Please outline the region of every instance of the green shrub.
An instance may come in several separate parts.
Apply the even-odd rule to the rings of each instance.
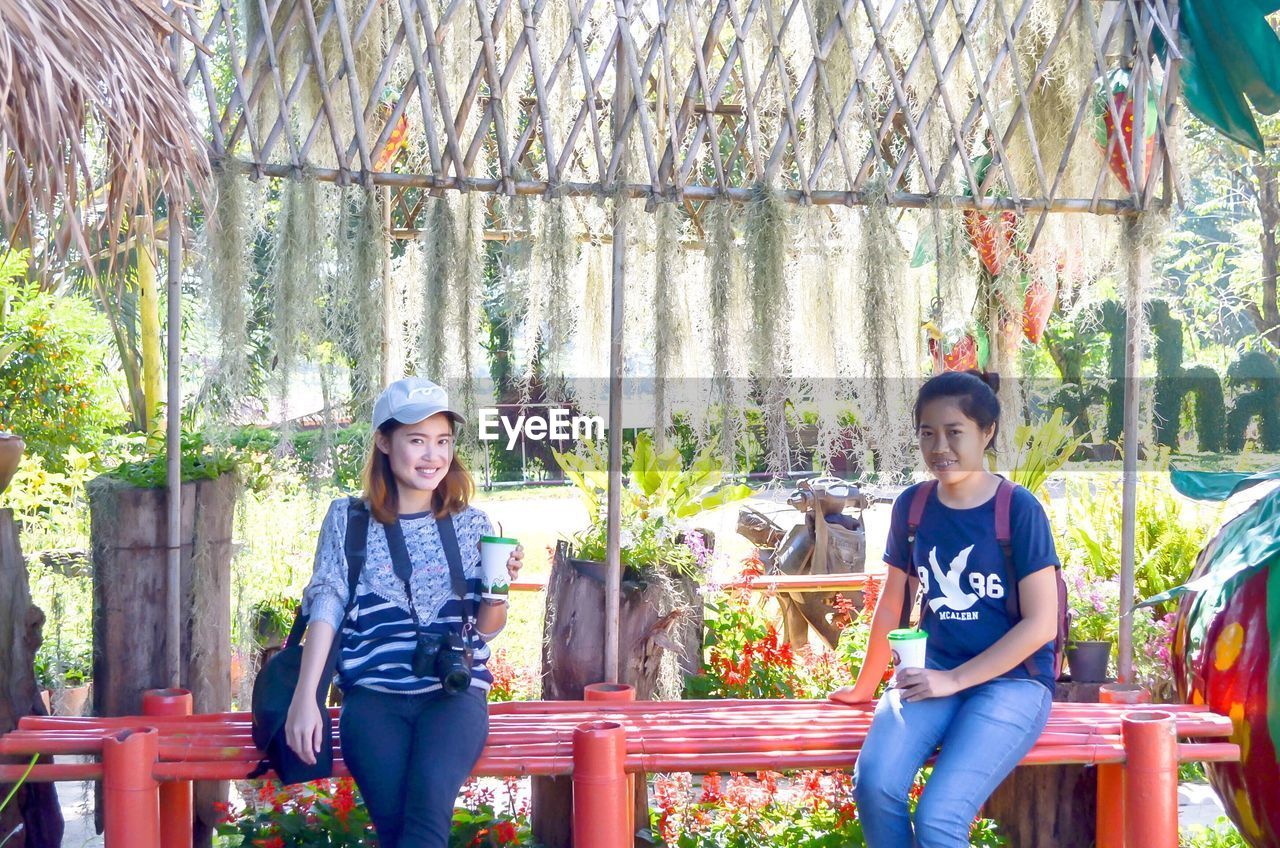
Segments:
[[[56,295],[40,291],[37,285],[4,279],[0,268],[0,426],[24,436],[28,452],[43,456],[49,468],[62,471],[69,447],[87,451],[97,450],[111,432],[119,429],[127,418],[117,388],[120,378],[108,368],[107,326],[86,299],[71,295]]]

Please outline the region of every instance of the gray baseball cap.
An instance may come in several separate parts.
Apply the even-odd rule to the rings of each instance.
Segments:
[[[448,395],[444,388],[428,379],[419,377],[409,377],[392,382],[376,400],[373,408],[372,423],[375,430],[390,419],[407,424],[419,422],[438,413],[446,413],[457,425],[465,424],[465,418],[450,407]]]

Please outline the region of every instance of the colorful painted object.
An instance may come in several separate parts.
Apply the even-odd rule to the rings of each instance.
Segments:
[[[1131,191],[1131,181],[1124,150],[1132,157],[1133,145],[1134,101],[1129,94],[1130,76],[1127,70],[1114,70],[1097,83],[1093,106],[1095,122],[1094,139],[1107,155],[1110,169],[1126,191]],[[1157,125],[1157,106],[1156,87],[1150,84],[1147,88],[1146,106],[1143,123],[1143,174],[1149,174],[1155,146],[1155,133]],[[1121,126],[1118,132],[1115,121],[1118,115]]]
[[[1026,288],[1022,317],[1022,331],[1027,340],[1036,345],[1041,341],[1056,300],[1056,288],[1039,279],[1031,279]]]
[[[1180,597],[1173,640],[1174,671],[1180,697],[1188,703],[1205,704],[1234,720],[1233,741],[1241,746],[1241,762],[1207,764],[1206,771],[1227,812],[1250,846],[1280,846],[1280,597],[1280,482],[1271,480],[1233,495],[1228,508],[1234,516],[1203,549],[1188,583],[1150,601]]]
[[[406,146],[409,124],[406,116],[402,115],[398,120],[386,143],[373,164],[373,171],[384,171],[393,162],[400,151]]]
[[[923,325],[928,335],[928,348],[935,373],[946,371],[961,371],[986,368],[989,356],[989,343],[985,332],[981,325],[976,323],[959,330],[945,333],[930,321]]]
[[[972,210],[964,210],[963,215],[965,231],[971,244],[984,268],[993,276],[999,275],[1011,257],[1015,255],[1018,217],[1012,210],[1006,210],[999,213],[985,213]]]

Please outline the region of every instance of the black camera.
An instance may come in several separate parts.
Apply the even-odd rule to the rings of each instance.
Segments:
[[[447,693],[454,694],[465,691],[470,686],[473,654],[460,633],[451,632],[443,636],[419,634],[412,662],[412,673],[418,677],[434,676],[439,679],[443,688]]]

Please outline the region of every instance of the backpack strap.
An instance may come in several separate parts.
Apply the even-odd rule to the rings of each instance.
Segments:
[[[1020,605],[1012,550],[1011,503],[1016,484],[1002,477],[995,494],[995,532],[997,541],[1003,553],[1009,585],[1006,587],[1005,600],[1006,611],[1012,623],[1021,618]]]
[[[1012,549],[1011,506],[1012,497],[1017,485],[1003,477],[996,492],[995,509],[995,523],[996,535],[1004,556],[1007,574],[1009,578],[1005,595],[1006,613],[1012,625],[1022,618],[1017,575],[1015,571]],[[1038,671],[1032,657],[1028,657],[1022,665],[1033,677]],[[1060,654],[1060,647],[1055,641],[1055,667],[1053,675],[1056,679],[1058,673],[1056,657]],[[1057,582],[1064,587],[1059,572]]]
[[[899,627],[908,628],[912,610],[916,605],[918,595],[920,606],[919,616],[923,616],[923,597],[919,590],[920,581],[914,572],[914,549],[916,536],[927,502],[937,486],[937,480],[929,480],[918,485],[913,494],[908,513],[907,526],[907,587],[900,616]]]
[[[460,599],[464,612],[464,629],[476,619],[475,603],[467,591],[467,584],[462,566],[461,556],[452,515],[446,513],[437,519],[437,528],[449,567],[452,590]]]
[[[359,498],[353,497],[348,500],[348,516],[346,532],[344,540],[344,552],[348,567],[348,600],[345,611],[349,614],[356,601],[356,590],[359,578],[367,557],[367,537],[370,518],[370,513],[364,501]]]

